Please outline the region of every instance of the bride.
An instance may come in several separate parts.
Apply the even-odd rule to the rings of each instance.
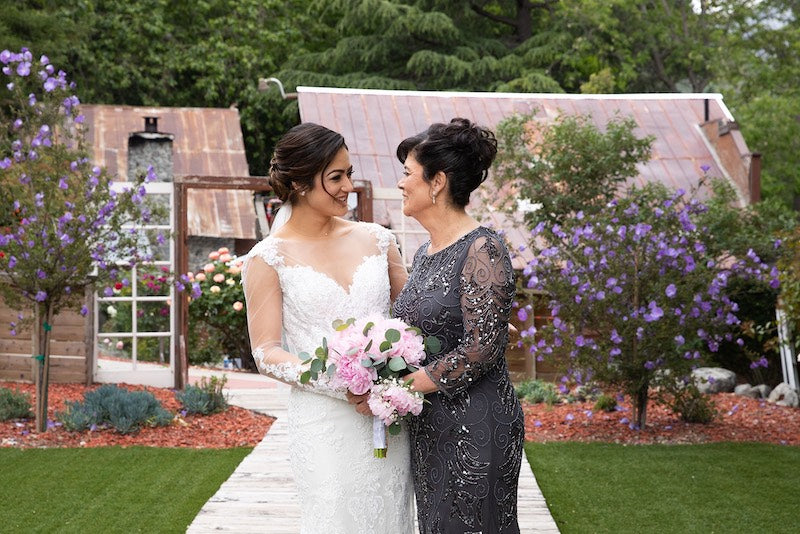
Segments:
[[[293,128],[277,143],[270,171],[270,185],[285,205],[277,216],[286,222],[273,225],[273,232],[250,251],[244,263],[243,280],[253,355],[262,373],[292,385],[288,407],[290,459],[301,503],[301,532],[340,534],[405,534],[413,532],[413,497],[407,432],[388,437],[388,455],[382,459],[373,458],[371,419],[357,414],[347,403],[344,392],[327,388],[323,382],[301,385],[298,378],[303,369],[297,354],[304,351],[312,355],[324,336],[330,336],[332,320],[378,313],[388,316],[390,303],[403,287],[407,277],[393,234],[377,224],[352,222],[339,218],[347,212],[347,196],[353,189],[349,152],[341,135],[317,124],[305,123]]]

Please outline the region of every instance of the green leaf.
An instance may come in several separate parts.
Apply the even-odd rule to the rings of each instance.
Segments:
[[[311,362],[310,370],[312,374],[316,374],[324,370],[325,366],[323,361],[318,359],[316,359]]]
[[[304,363],[307,362],[312,359],[312,356],[307,353],[308,352],[303,351],[298,354],[298,358]]]
[[[304,384],[308,383],[311,377],[311,372],[309,371],[304,371],[300,376],[300,384]]]
[[[438,354],[441,350],[441,341],[435,336],[427,336],[424,342],[425,348],[428,354]]]
[[[347,326],[345,322],[340,319],[337,319],[332,322],[332,327],[335,331],[339,331],[344,330]]]
[[[399,357],[394,357],[389,360],[388,366],[391,371],[398,372],[407,368],[406,363],[403,358]]]
[[[421,335],[422,333],[420,328],[411,326],[411,327],[406,328],[406,331],[408,331],[412,332],[417,335]]]
[[[379,349],[382,353],[383,352],[390,350],[392,346],[392,343],[388,341],[384,341],[380,344]]]
[[[336,369],[336,364],[331,364],[328,366],[326,371],[329,377],[333,377],[335,375]]]
[[[390,435],[398,435],[401,431],[401,426],[399,422],[395,422],[390,425],[389,425],[387,429]]]
[[[369,368],[373,366],[373,362],[372,360],[368,358],[365,358],[361,360],[361,365],[366,368]]]
[[[368,335],[370,329],[374,326],[374,322],[368,322],[365,326],[362,332],[363,335],[366,336]]]
[[[373,342],[373,340],[370,340],[364,349],[364,353],[369,352],[369,351],[372,346]]]
[[[385,339],[391,343],[398,342],[401,338],[401,333],[396,329],[388,329],[385,334]]]

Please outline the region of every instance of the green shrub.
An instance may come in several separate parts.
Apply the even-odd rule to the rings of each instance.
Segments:
[[[114,428],[118,432],[124,434],[136,432],[142,426],[166,426],[172,421],[172,415],[164,409],[152,393],[145,391],[130,391],[116,386],[107,384],[85,394],[83,402],[79,401],[66,402],[67,409],[63,412],[57,412],[56,416],[68,430],[77,431],[106,426]]]
[[[597,411],[613,412],[617,406],[617,401],[615,397],[611,395],[601,394],[597,399],[593,408]]]
[[[28,394],[17,391],[13,391],[6,388],[0,388],[0,421],[4,421],[12,419],[16,419],[29,418],[33,416],[31,410],[30,397]]]
[[[199,385],[189,385],[182,391],[176,392],[176,397],[186,412],[192,414],[197,414],[206,415],[223,411],[228,405],[226,397],[222,390],[228,379],[224,376],[221,379],[213,375],[209,380],[205,377],[201,378]]]
[[[516,386],[516,393],[518,397],[534,404],[545,402],[551,405],[559,401],[559,395],[555,384],[545,381],[536,379],[525,381]]]
[[[706,424],[714,420],[718,415],[715,404],[708,395],[703,394],[692,381],[685,381],[674,387],[666,387],[659,391],[659,399],[661,403],[666,405],[685,422]]]

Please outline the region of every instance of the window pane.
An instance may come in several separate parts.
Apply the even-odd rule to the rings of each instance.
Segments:
[[[169,266],[143,265],[138,268],[137,283],[137,296],[168,296],[170,292],[169,277],[168,279]]]
[[[98,332],[103,333],[113,333],[117,332],[124,333],[131,332],[132,328],[131,318],[132,302],[107,302],[100,301],[98,304],[99,311],[98,324]]]
[[[148,301],[137,301],[137,332],[169,332],[170,328],[170,307],[167,301],[158,301],[154,302]]]

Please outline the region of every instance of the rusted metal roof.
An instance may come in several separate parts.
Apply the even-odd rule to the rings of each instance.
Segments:
[[[225,176],[236,177],[249,176],[238,109],[232,108],[189,108],[143,107],[105,105],[82,105],[81,109],[86,118],[85,123],[88,127],[87,140],[91,144],[95,163],[106,168],[121,181],[128,181],[128,140],[130,133],[144,131],[144,117],[158,117],[158,132],[173,134],[173,162],[175,175]],[[188,235],[255,239],[256,219],[251,192],[245,191],[218,190],[188,190]]]
[[[704,130],[708,124],[730,124],[734,120],[719,94],[651,94],[589,95],[478,93],[403,91],[297,87],[301,121],[321,124],[343,134],[349,147],[351,160],[358,178],[372,181],[376,197],[381,197],[381,190],[395,189],[402,176],[402,167],[394,154],[399,141],[424,130],[430,123],[447,122],[454,117],[464,117],[492,129],[511,114],[536,112],[537,121],[548,122],[563,114],[591,115],[593,122],[601,128],[616,115],[633,118],[637,125],[635,132],[637,136],[654,135],[652,159],[640,167],[639,182],[660,182],[669,187],[689,189],[696,186],[702,175],[701,165],[709,165],[709,175],[727,178],[736,188],[742,203],[750,201],[748,185],[749,154],[741,134],[735,129],[730,130],[732,153],[722,157],[715,148],[715,142]],[[412,254],[427,237],[416,221],[403,219],[400,199],[376,200],[373,208],[375,221],[398,231],[401,227],[415,231],[407,238],[405,254]],[[504,230],[509,240],[516,249],[527,242],[527,236],[507,222],[504,214],[483,209],[475,194],[468,210],[477,211],[496,228]],[[517,267],[523,266],[529,254],[521,252],[514,262]],[[704,117],[707,104],[709,121]],[[490,187],[488,181],[481,189]]]

